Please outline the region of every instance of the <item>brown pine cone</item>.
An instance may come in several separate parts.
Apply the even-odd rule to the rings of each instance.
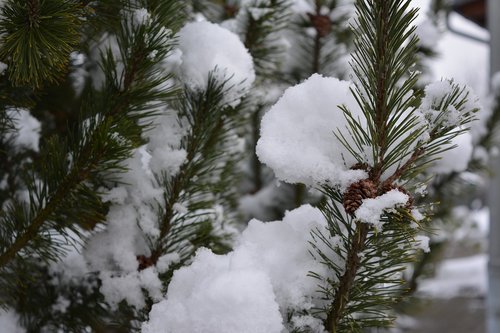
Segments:
[[[239,9],[238,7],[234,5],[226,4],[224,7],[225,13],[227,17],[231,18],[235,17]]]
[[[311,21],[311,23],[316,30],[318,34],[319,37],[324,37],[328,35],[331,31],[331,27],[332,23],[330,19],[327,15],[323,15],[317,14],[307,13],[308,16]]]
[[[138,266],[138,270],[141,271],[149,267],[154,265],[154,262],[151,257],[147,257],[144,255],[137,255],[136,257],[139,264]]]
[[[363,199],[370,198],[375,198],[377,195],[377,186],[372,180],[368,179],[364,179],[350,185],[344,194],[343,199],[343,205],[346,212],[351,215],[354,215],[355,211],[361,206]]]

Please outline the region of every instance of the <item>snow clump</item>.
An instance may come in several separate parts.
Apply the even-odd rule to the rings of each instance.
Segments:
[[[11,310],[0,309],[0,325],[2,332],[7,333],[25,333],[26,331],[19,323],[19,318],[18,314]]]
[[[451,147],[455,146],[455,148],[444,151],[437,155],[438,158],[429,169],[429,172],[437,174],[445,174],[453,172],[461,172],[466,170],[473,155],[473,146],[472,137],[467,131],[451,139],[453,140],[447,145]]]
[[[361,206],[355,211],[355,217],[361,221],[367,223],[372,224],[376,228],[380,230],[383,224],[383,221],[381,221],[381,217],[384,211],[396,208],[396,207],[405,205],[409,201],[409,196],[401,192],[395,189],[375,198],[371,198],[363,199]]]
[[[319,306],[318,281],[308,276],[308,272],[312,271],[323,276],[327,275],[327,268],[312,257],[309,252],[312,230],[326,230],[327,222],[319,210],[308,205],[304,206],[286,213],[283,221],[264,223],[257,220],[250,221],[248,228],[244,231],[239,242],[234,251],[226,255],[216,255],[206,249],[199,250],[191,265],[177,270],[174,274],[165,299],[152,307],[149,322],[143,324],[142,333],[214,333],[255,332],[278,333],[285,331],[284,324],[287,320],[288,310],[295,309],[296,313]],[[302,318],[295,318],[291,321],[304,326]],[[335,260],[335,254],[325,248],[323,250]],[[331,246],[340,246],[340,238],[337,243]],[[337,264],[342,265],[341,259]]]
[[[112,204],[107,215],[106,228],[92,235],[85,248],[84,253],[90,270],[99,271],[102,284],[100,290],[109,304],[114,307],[123,300],[139,309],[145,305],[144,290],[152,299],[160,300],[162,287],[158,274],[168,269],[170,264],[179,260],[177,253],[170,253],[160,259],[156,270],[150,267],[139,272],[137,256],[148,253],[147,239],[156,239],[160,232],[157,220],[157,208],[163,208],[164,202],[157,200],[164,195],[164,188],[155,175],[166,172],[170,175],[175,175],[186,158],[186,151],[181,148],[181,141],[184,131],[178,121],[175,113],[171,110],[163,110],[163,113],[149,120],[156,126],[142,134],[148,143],[136,149],[131,157],[121,163],[127,172],[116,175],[121,184],[103,193],[103,200]]]
[[[426,120],[431,131],[436,126],[442,126],[454,128],[460,125],[463,117],[471,112],[481,109],[478,98],[470,88],[466,86],[462,86],[458,85],[452,81],[445,80],[437,82],[431,83],[424,88],[425,95],[418,110]]]
[[[430,238],[424,235],[419,235],[415,237],[415,241],[417,248],[422,250],[426,253],[428,253],[430,252],[430,248],[429,241],[430,243]]]
[[[4,136],[7,140],[13,139],[13,143],[17,150],[28,149],[38,152],[39,150],[39,145],[41,126],[40,122],[30,114],[28,110],[20,108],[15,109],[11,108],[6,110],[7,115],[12,121],[16,130],[11,132],[7,131]]]
[[[251,56],[237,35],[213,23],[203,21],[188,23],[178,32],[178,47],[182,53],[182,62],[180,66],[180,74],[184,81],[193,89],[203,90],[207,88],[208,80],[210,72],[221,83],[227,81],[224,87],[228,90],[225,94],[225,102],[234,105],[238,103],[240,98],[248,91],[255,79],[255,73]]]
[[[354,158],[336,137],[335,132],[346,130],[347,124],[343,111],[338,107],[344,105],[363,126],[364,117],[357,103],[350,90],[352,83],[315,74],[304,82],[286,90],[278,102],[264,115],[261,125],[261,135],[256,148],[257,154],[260,160],[271,168],[280,180],[290,183],[302,183],[310,186],[328,183],[345,189],[350,184],[367,177],[365,171],[348,169],[357,162]],[[349,135],[344,133],[345,137],[349,139]]]
[[[478,101],[478,97],[474,93],[469,87],[456,84],[452,81],[445,80],[427,85],[424,90],[425,94],[423,98],[420,106],[416,111],[422,118],[424,123],[427,128],[427,140],[431,132],[435,130],[447,130],[450,135],[457,133],[463,129],[463,125],[464,117],[470,117],[472,112],[477,112],[481,110],[481,106]],[[442,174],[465,171],[472,156],[473,152],[474,139],[472,131],[458,134],[451,139],[443,148],[448,149],[442,152],[436,157],[440,158],[429,168],[429,172]],[[470,127],[477,127],[475,120]]]

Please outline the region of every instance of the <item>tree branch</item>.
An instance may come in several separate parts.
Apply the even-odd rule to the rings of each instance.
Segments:
[[[384,187],[388,185],[390,185],[400,178],[404,173],[408,171],[418,158],[424,153],[425,149],[421,147],[416,149],[407,161],[402,165],[400,165],[394,173],[382,183],[382,187]]]
[[[374,179],[378,181],[380,179],[385,161],[384,156],[387,149],[387,126],[386,122],[387,116],[387,86],[386,79],[390,75],[388,63],[387,52],[389,42],[388,31],[388,2],[385,0],[376,0],[374,6],[380,8],[379,13],[373,14],[378,16],[376,20],[380,20],[379,25],[379,30],[377,34],[376,41],[377,46],[375,63],[373,65],[375,69],[376,80],[375,113],[375,125],[377,133],[378,159],[375,163],[373,171]]]
[[[346,269],[344,275],[340,278],[339,285],[334,297],[334,301],[328,314],[326,322],[326,326],[330,333],[337,333],[339,328],[340,321],[344,313],[345,308],[349,300],[350,292],[354,283],[360,263],[360,252],[362,252],[365,247],[365,243],[369,229],[369,225],[361,222],[356,222],[356,229],[353,237],[352,242],[347,254]]]
[[[99,154],[89,157],[94,140],[89,140],[82,149],[81,157],[78,162],[74,164],[74,168],[66,175],[51,197],[47,200],[47,204],[33,218],[26,229],[0,256],[0,268],[4,266],[12,260],[16,255],[20,251],[33,239],[37,236],[41,227],[49,220],[51,215],[55,213],[68,197],[68,194],[75,190],[77,186],[91,177],[92,171],[96,169],[105,156],[104,154]],[[143,60],[145,56],[141,49],[134,53],[132,68],[133,70],[126,73],[125,90],[120,92],[121,95],[126,94],[131,88],[136,75],[137,65],[141,60],[137,55],[141,55]],[[130,99],[126,98],[116,106],[107,114],[108,118],[120,113],[126,106]]]

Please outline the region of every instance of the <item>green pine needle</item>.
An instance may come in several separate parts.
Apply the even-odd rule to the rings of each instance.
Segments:
[[[10,79],[15,85],[39,88],[48,83],[58,82],[66,74],[69,60],[69,55],[80,40],[80,29],[82,22],[80,17],[82,8],[78,2],[66,0],[35,0],[23,1],[9,0],[4,5],[1,12],[2,18],[0,22],[0,34],[2,34],[2,46],[0,50],[0,59],[9,65],[8,73]]]

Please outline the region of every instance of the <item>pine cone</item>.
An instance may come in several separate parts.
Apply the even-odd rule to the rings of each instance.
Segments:
[[[147,257],[144,255],[137,255],[136,257],[139,264],[138,266],[138,270],[141,271],[149,267],[154,265],[154,262],[152,258],[151,257]]]
[[[351,215],[354,215],[355,211],[361,206],[363,199],[370,198],[375,198],[377,195],[377,186],[372,180],[368,179],[364,179],[350,185],[344,194],[343,199],[343,205],[346,212]]]
[[[380,195],[381,195],[395,189],[402,193],[406,194],[409,198],[405,206],[404,207],[409,210],[413,209],[414,199],[410,192],[405,189],[405,188],[401,186],[397,186],[393,184],[386,184],[381,188],[381,192]]]
[[[324,15],[308,13],[307,14],[313,26],[316,30],[318,34],[319,37],[324,37],[328,35],[331,31],[331,25],[332,23],[330,19],[327,15]]]
[[[368,172],[369,172],[370,168],[370,167],[367,163],[363,163],[359,162],[350,167],[350,170],[362,170]]]
[[[238,7],[234,5],[226,4],[224,7],[225,13],[227,17],[231,18],[235,17],[239,9]]]

